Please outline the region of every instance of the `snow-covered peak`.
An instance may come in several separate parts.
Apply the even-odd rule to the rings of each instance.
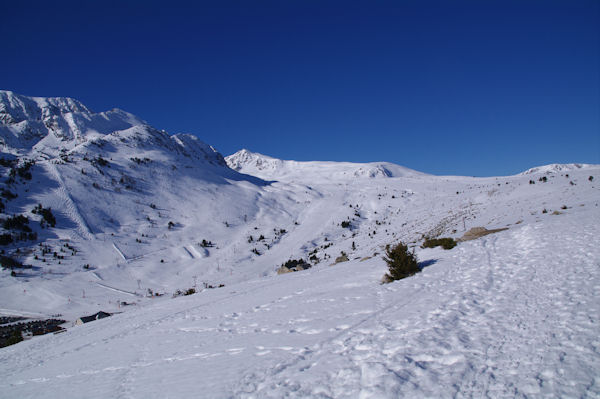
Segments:
[[[54,97],[50,98],[36,97],[29,97],[17,94],[11,91],[0,90],[0,122],[7,124],[13,124],[21,122],[25,120],[44,120],[54,115],[70,113],[82,113],[91,114],[92,112],[80,102],[74,99],[66,97]]]
[[[329,179],[333,178],[342,180],[360,178],[382,178],[425,175],[424,174],[395,164],[383,162],[367,163],[334,162],[322,161],[311,161],[305,162],[279,159],[243,149],[225,158],[230,168],[243,173],[253,175],[264,179],[293,180],[299,181],[318,178]]]
[[[60,97],[49,98],[24,96],[8,91],[0,91],[0,147],[5,152],[18,153],[36,158],[40,156],[53,156],[63,149],[69,149],[89,139],[129,128],[133,126],[145,124],[143,120],[129,113],[118,109],[97,113],[93,112],[80,102],[72,98]]]
[[[520,175],[541,174],[560,173],[572,171],[597,167],[598,165],[587,164],[575,163],[571,163],[567,164],[552,164],[541,166],[535,167],[527,170],[519,174]]]
[[[228,165],[231,169],[245,173],[252,170],[256,171],[273,172],[283,167],[284,161],[258,153],[252,152],[246,149],[243,149],[225,158]]]

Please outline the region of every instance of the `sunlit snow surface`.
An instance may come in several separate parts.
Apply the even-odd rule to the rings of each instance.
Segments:
[[[173,397],[242,398],[319,397],[323,398],[472,397],[600,397],[600,222],[600,167],[596,165],[547,165],[516,176],[483,178],[427,175],[388,163],[364,164],[284,161],[244,151],[227,158],[231,170],[217,151],[190,135],[170,136],[119,110],[96,114],[70,99],[32,99],[1,91],[4,151],[37,159],[31,182],[10,187],[20,196],[7,204],[6,214],[27,213],[39,238],[56,249],[67,243],[79,251],[61,261],[35,259],[34,252],[23,251],[24,261],[36,267],[13,277],[7,269],[0,272],[0,314],[48,317],[59,312],[68,321],[102,310],[122,313],[81,326],[70,326],[65,333],[34,338],[0,350],[0,398],[164,398]],[[381,257],[386,243],[409,242],[424,268],[421,274],[383,286],[379,284],[387,266]],[[423,236],[459,236],[475,226],[507,230],[457,245],[453,250],[420,249]],[[315,253],[319,262],[309,270],[277,276],[276,269],[288,259],[306,258]],[[56,229],[40,229],[35,215],[28,212],[40,202],[57,215]],[[172,299],[174,292],[196,286],[199,294]],[[101,168],[90,162],[100,156],[111,164]],[[351,260],[331,266],[343,250]],[[204,283],[226,287],[205,290]],[[203,238],[215,245],[202,247]],[[148,289],[164,296],[148,296]]]
[[[596,210],[549,219],[465,243],[450,251],[421,250],[418,257],[431,263],[420,275],[387,285],[377,284],[385,268],[379,259],[351,262],[317,270],[255,280],[179,299],[166,301],[72,329],[60,335],[44,337],[3,349],[0,353],[1,379],[0,397],[133,397],[137,398],[196,397],[476,397],[594,397],[600,395],[599,316],[600,262],[598,215]]]

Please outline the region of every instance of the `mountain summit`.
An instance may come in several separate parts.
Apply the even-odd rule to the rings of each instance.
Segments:
[[[134,115],[118,109],[97,113],[91,111],[84,105],[75,99],[62,97],[51,98],[31,97],[16,94],[10,91],[0,91],[0,145],[4,152],[13,152],[34,156],[44,154],[55,157],[60,150],[69,150],[82,143],[93,138],[140,125],[145,125],[144,121]]]
[[[188,134],[179,134],[171,136],[150,126],[139,117],[119,109],[96,113],[75,99],[64,97],[47,98],[18,95],[10,91],[0,91],[0,146],[2,152],[34,159],[47,159],[80,151],[91,143],[110,142],[117,148],[124,145],[149,148],[154,146],[158,149],[174,152],[219,166],[226,167],[225,159],[212,147],[204,143],[195,136]]]

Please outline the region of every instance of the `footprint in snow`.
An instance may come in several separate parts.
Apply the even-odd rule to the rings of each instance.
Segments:
[[[246,349],[244,348],[230,348],[232,349],[227,349],[227,352],[231,355],[236,355],[241,353]]]

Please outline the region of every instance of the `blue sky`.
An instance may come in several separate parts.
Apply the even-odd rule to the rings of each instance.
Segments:
[[[0,88],[27,95],[75,97],[97,112],[117,107],[138,115],[156,127],[173,133],[192,132],[227,156],[242,147],[286,160],[389,161],[428,173],[487,176],[513,174],[538,164],[575,162],[600,163],[600,4],[597,0],[399,1],[226,1],[205,2],[151,1],[4,2],[1,19],[2,57],[0,64]]]

